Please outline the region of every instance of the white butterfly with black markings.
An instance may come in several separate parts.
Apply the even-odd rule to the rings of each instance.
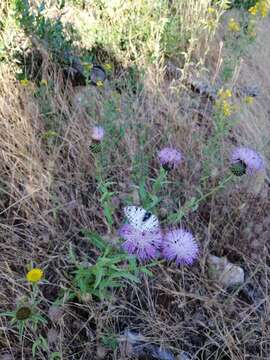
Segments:
[[[128,206],[124,208],[124,213],[128,220],[131,225],[135,228],[144,231],[150,231],[159,228],[159,224],[158,219],[155,215],[148,211],[140,207],[134,206]]]

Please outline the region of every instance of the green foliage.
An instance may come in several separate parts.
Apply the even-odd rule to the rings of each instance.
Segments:
[[[114,208],[112,204],[112,198],[116,193],[117,192],[109,191],[109,188],[114,184],[111,182],[107,181],[103,181],[99,178],[98,190],[100,194],[100,202],[104,212],[105,217],[110,228],[111,227],[112,227],[114,223],[113,215],[114,211]]]
[[[259,1],[256,0],[226,0],[222,2],[226,3],[225,6],[225,8],[229,9],[230,8],[241,8],[248,9],[253,6]],[[214,0],[213,3],[216,4],[221,3],[221,1],[219,0]]]
[[[223,64],[221,73],[221,77],[223,82],[227,82],[232,79],[235,69],[241,58],[245,55],[249,45],[254,41],[254,38],[249,34],[255,30],[255,25],[245,16],[243,16],[240,22],[241,27],[241,31],[237,32],[237,34],[233,34],[228,31],[226,35],[225,44],[226,49],[230,51],[231,57],[225,58]]]
[[[89,6],[89,10],[95,14],[95,22],[89,19],[89,23],[82,21],[78,26],[78,30],[87,43],[90,48],[110,49],[116,59],[123,59],[126,64],[136,63],[141,65],[150,64],[158,65],[166,57],[182,58],[183,53],[189,46],[191,38],[196,39],[203,27],[202,23],[210,0],[198,2],[198,0],[155,0],[157,1],[145,0],[137,1],[135,4],[133,0],[127,0],[124,4],[122,0],[94,0],[90,2],[79,0],[66,0],[80,8]],[[222,0],[217,3],[223,3],[228,0]]]
[[[47,341],[44,337],[40,335],[33,343],[32,348],[32,354],[34,359],[36,356],[37,349],[44,350],[42,351],[47,351],[49,350],[49,346]]]
[[[73,40],[75,35],[74,29],[70,29],[69,35],[65,30],[60,17],[54,21],[45,17],[45,8],[46,2],[42,1],[36,11],[32,10],[29,0],[14,0],[14,5],[15,17],[18,23],[30,37],[34,36],[42,41],[43,45],[49,50],[54,58],[68,63],[70,60],[68,57],[64,58],[63,54],[67,53],[72,47]]]
[[[152,180],[151,189],[152,190],[148,191],[147,190],[146,178],[142,178],[139,184],[139,194],[141,202],[142,205],[145,209],[150,210],[154,209],[162,200],[162,198],[160,192],[166,185],[168,183],[167,178],[167,172],[161,166],[159,172],[158,177]]]
[[[18,311],[20,310],[20,306],[18,306],[18,308],[14,311],[0,313],[0,317],[2,316],[10,318],[11,320],[10,322],[11,326],[15,326],[18,330],[20,338],[22,338],[24,334],[25,330],[25,329],[29,327],[32,331],[36,331],[39,327],[39,326],[46,325],[47,323],[46,319],[42,316],[36,307],[34,306],[31,307],[31,311],[26,319],[22,320],[18,319]]]
[[[193,197],[185,203],[185,205],[178,212],[171,214],[168,218],[168,222],[171,224],[176,224],[180,222],[184,216],[188,215],[191,211],[192,212],[196,211],[201,203],[213,195],[220,191],[224,189],[226,184],[235,178],[234,177],[231,173],[230,175],[219,181],[218,185],[214,187],[209,191],[205,193],[202,192],[198,186],[197,191],[199,195],[197,197]]]
[[[110,331],[108,331],[101,337],[101,341],[102,345],[106,347],[107,348],[114,350],[117,348],[118,344],[118,342],[116,334]]]
[[[58,351],[54,352],[52,352],[50,351],[50,347],[48,343],[48,340],[41,335],[39,335],[33,343],[32,346],[32,355],[34,359],[39,356],[38,352],[40,351],[41,353],[45,352],[47,354],[48,358],[48,360],[60,360],[61,358],[61,356],[59,352]]]
[[[148,275],[152,274],[148,268],[154,264],[150,264],[146,266],[138,265],[135,257],[129,255],[121,251],[114,249],[103,240],[101,236],[88,230],[84,230],[83,233],[92,244],[100,250],[101,254],[94,265],[87,266],[79,263],[76,264],[74,283],[75,288],[78,289],[80,296],[90,294],[100,299],[104,299],[109,297],[111,288],[120,288],[125,286],[125,281],[128,281],[132,283],[139,283],[140,281],[139,277],[140,273],[144,273]]]
[[[232,7],[248,9],[253,6],[256,5],[257,1],[258,0],[233,0],[231,4]]]

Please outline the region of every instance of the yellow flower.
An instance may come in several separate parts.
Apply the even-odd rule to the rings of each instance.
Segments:
[[[230,104],[225,100],[224,100],[222,104],[222,111],[224,116],[229,117],[232,113],[232,108]]]
[[[111,71],[112,69],[112,65],[108,63],[107,62],[104,66],[104,69],[107,71]]]
[[[235,19],[231,18],[228,24],[229,31],[230,29],[233,32],[239,32],[240,30],[240,25]]]
[[[267,16],[270,9],[270,2],[267,0],[260,0],[255,6],[251,7],[248,11],[253,15],[257,15],[259,13],[262,17],[266,17]]]
[[[217,109],[226,117],[228,117],[232,115],[235,110],[236,110],[234,105],[229,103],[226,99],[222,98],[216,102]]]
[[[21,79],[23,80],[20,80],[20,84],[23,86],[27,87],[29,84],[29,80],[25,79]]]
[[[260,5],[260,13],[262,17],[266,17],[268,14],[269,8],[266,2],[267,1],[263,1]]]
[[[216,12],[215,8],[211,7],[208,7],[207,12],[209,14],[214,14]]]
[[[92,69],[93,65],[93,64],[88,63],[84,63],[83,65],[84,71],[88,72],[89,71]]]
[[[258,6],[256,5],[248,9],[248,12],[253,15],[255,16],[257,14],[258,10]]]
[[[33,268],[35,269],[31,269],[27,274],[26,277],[28,281],[32,283],[36,283],[40,281],[43,276],[43,271],[39,268]]]
[[[211,31],[215,29],[216,25],[216,22],[212,20],[208,20],[206,23],[207,28]]]
[[[246,96],[245,99],[246,104],[251,105],[253,104],[254,100],[255,99],[251,96]]]
[[[46,79],[43,79],[40,81],[40,85],[47,86],[48,86],[48,81]]]
[[[99,81],[97,81],[96,85],[98,85],[96,86],[100,88],[104,86],[103,82],[101,80],[100,79]]]
[[[232,97],[232,91],[228,89],[226,90],[221,89],[220,91],[219,89],[218,96],[221,98],[226,99]]]
[[[224,93],[224,97],[227,98],[228,98],[232,97],[232,93],[231,90],[227,89]]]

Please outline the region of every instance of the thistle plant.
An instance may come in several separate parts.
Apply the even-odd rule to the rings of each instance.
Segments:
[[[233,151],[231,155],[231,170],[235,175],[240,176],[241,176],[245,174],[251,176],[255,174],[264,170],[265,166],[264,161],[261,155],[254,150],[247,147],[238,147],[233,150]]]
[[[199,252],[199,246],[192,233],[182,228],[174,229],[168,232],[164,236],[164,241],[162,247],[162,251],[163,255],[166,259],[170,261],[175,260],[177,265],[190,265],[197,259]]]
[[[46,325],[47,321],[41,314],[38,308],[39,301],[38,296],[38,282],[42,279],[43,275],[43,271],[38,268],[33,268],[27,273],[26,278],[31,287],[30,297],[21,299],[18,303],[15,310],[7,312],[0,313],[0,316],[4,316],[11,319],[10,323],[17,328],[20,338],[22,338],[27,328],[35,332],[39,327],[39,326]]]
[[[159,151],[158,156],[159,161],[161,165],[164,169],[169,171],[170,170],[176,169],[182,162],[183,160],[183,156],[181,152],[177,149],[166,147]]]

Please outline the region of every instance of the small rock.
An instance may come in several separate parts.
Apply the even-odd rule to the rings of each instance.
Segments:
[[[99,81],[104,82],[106,78],[106,73],[103,67],[99,65],[94,65],[92,68],[90,75],[90,79],[93,84],[96,85]]]
[[[120,344],[124,341],[127,348],[130,354],[135,354],[138,356],[143,356],[150,360],[175,360],[175,358],[171,351],[167,349],[154,344],[148,343],[144,337],[140,334],[126,330],[121,338],[119,338]]]
[[[252,97],[256,97],[260,95],[261,91],[259,87],[260,86],[254,85],[247,85],[243,86],[236,86],[234,89],[235,94],[241,97],[248,96]]]
[[[164,349],[156,345],[149,344],[144,346],[144,351],[145,355],[149,356],[149,360],[151,359],[164,360],[175,360],[175,358],[173,354],[168,349]]]
[[[179,360],[192,360],[192,356],[186,352],[182,351],[181,352],[177,357],[176,359]]]
[[[209,82],[207,80],[201,79],[190,79],[190,81],[189,82],[192,90],[211,99],[211,100],[215,100],[217,97],[218,91],[217,87],[213,85]]]
[[[266,171],[264,170],[261,171],[257,173],[253,176],[248,178],[248,183],[247,181],[248,188],[248,192],[254,195],[258,195],[261,193],[264,186],[265,181],[266,177]]]
[[[233,287],[241,285],[244,283],[244,270],[240,267],[229,262],[226,257],[218,257],[210,254],[207,261],[208,265],[208,274],[211,280],[214,280],[225,288]]]

